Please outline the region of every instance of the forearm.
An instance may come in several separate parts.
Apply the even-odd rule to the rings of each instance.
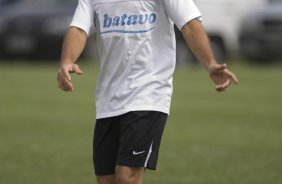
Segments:
[[[84,48],[86,44],[87,37],[86,33],[82,30],[78,28],[74,27],[70,27],[65,37],[62,49],[61,59],[60,63],[61,65],[64,64],[74,63],[79,57],[84,49]]]
[[[208,37],[200,21],[196,19],[195,19],[184,25],[181,31],[186,42],[189,46],[197,58],[203,65],[207,70],[209,70],[209,66],[216,63],[216,61],[212,52],[212,51]]]

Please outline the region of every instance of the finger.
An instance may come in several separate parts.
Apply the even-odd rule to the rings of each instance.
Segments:
[[[225,91],[226,88],[225,88],[221,86],[216,86],[216,91],[220,92]]]
[[[217,91],[222,91],[226,88],[220,87],[218,87],[217,85],[216,90]]]
[[[58,75],[57,79],[58,85],[62,90],[67,91],[72,91],[74,87],[73,88],[73,84],[64,77],[62,77],[62,76],[58,74]]]
[[[62,68],[61,73],[62,71],[62,74],[64,77],[65,78],[69,81],[71,81],[71,77],[69,73],[70,72],[72,71],[67,68]]]
[[[223,86],[224,85],[216,85],[216,89],[217,91],[221,91],[225,89]]]
[[[228,79],[222,84],[216,85],[216,90],[219,91],[223,91],[231,84],[231,80],[229,79]]]
[[[239,81],[235,74],[234,74],[231,72],[229,72],[229,77],[232,81],[233,82],[236,84],[239,84]]]
[[[61,89],[66,92],[72,92],[73,90],[73,88],[69,88],[64,86],[60,86],[60,90]]]
[[[59,87],[64,91],[68,92],[69,91],[73,91],[73,86],[68,85],[64,84],[59,84]]]
[[[66,91],[73,91],[74,86],[73,85],[70,81],[66,80],[62,81],[61,85],[63,90]]]

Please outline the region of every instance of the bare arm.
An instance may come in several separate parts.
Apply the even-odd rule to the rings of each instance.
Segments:
[[[82,52],[84,48],[86,43],[87,37],[86,33],[82,30],[78,28],[74,27],[70,27],[66,35],[63,45],[61,57],[60,65],[57,76],[57,79],[59,87],[66,92],[73,91],[74,87],[71,81],[70,73],[82,74],[82,72],[77,64],[75,64],[76,60],[78,59]]]
[[[212,80],[216,85],[216,90],[219,91],[224,91],[231,83],[231,81],[235,83],[236,85],[239,82],[236,76],[231,72],[227,69],[227,65],[225,64],[217,64],[211,49],[208,37],[201,23],[198,19],[193,19],[195,20],[192,20],[182,27],[181,31],[186,42],[189,46],[198,59],[207,70],[209,73]]]

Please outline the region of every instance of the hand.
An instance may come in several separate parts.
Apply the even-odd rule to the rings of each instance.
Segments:
[[[226,88],[233,82],[236,84],[240,83],[239,82],[235,74],[234,74],[227,69],[227,65],[225,64],[212,64],[208,69],[210,77],[212,80],[216,85],[216,90],[220,92],[225,91]]]
[[[72,64],[65,64],[61,65],[58,71],[57,78],[58,86],[64,91],[68,92],[72,92],[74,89],[74,87],[72,83],[71,82],[71,78],[70,73],[75,73],[81,75],[82,73],[82,72],[77,64],[70,63]]]

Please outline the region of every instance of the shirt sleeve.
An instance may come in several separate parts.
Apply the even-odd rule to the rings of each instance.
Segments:
[[[92,6],[90,1],[88,0],[79,0],[78,3],[76,10],[73,17],[72,21],[70,25],[71,26],[77,27],[83,30],[88,35],[89,35],[90,29],[93,28],[95,29],[94,26],[93,22],[94,18],[94,14]]]
[[[175,23],[179,30],[181,30],[181,29],[185,24],[193,19],[197,18],[201,19],[201,14],[200,12],[193,1],[194,0],[163,0],[165,10],[171,20]]]

